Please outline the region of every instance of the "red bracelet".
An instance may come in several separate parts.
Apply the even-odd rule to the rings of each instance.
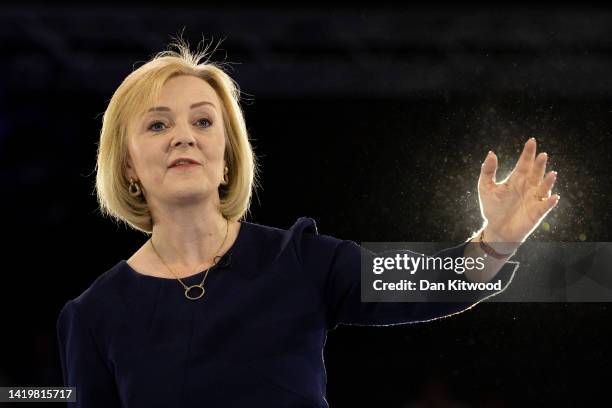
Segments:
[[[490,246],[483,241],[484,237],[484,229],[483,229],[480,236],[479,244],[481,249],[487,254],[495,258],[500,260],[504,260],[510,257],[513,254],[503,254],[499,253],[496,251]]]

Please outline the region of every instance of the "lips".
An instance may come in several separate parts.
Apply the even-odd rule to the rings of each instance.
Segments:
[[[187,157],[180,157],[176,159],[170,164],[169,168],[176,167],[181,167],[186,166],[184,167],[190,166],[197,165],[201,164],[199,162],[191,158]]]
[[[170,167],[171,169],[174,168],[189,168],[199,166],[199,164],[195,163],[185,163],[183,164],[178,164]]]

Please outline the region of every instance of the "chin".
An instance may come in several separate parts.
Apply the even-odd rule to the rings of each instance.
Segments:
[[[178,189],[169,194],[169,199],[172,201],[178,201],[183,202],[187,200],[194,201],[199,201],[207,198],[217,191],[215,191],[208,189],[195,189]]]

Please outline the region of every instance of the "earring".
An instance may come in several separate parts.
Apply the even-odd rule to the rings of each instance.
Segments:
[[[131,178],[130,177],[130,181],[129,192],[132,196],[137,197],[141,195],[141,189],[138,183],[133,180],[135,179]]]
[[[228,178],[228,172],[229,170],[227,166],[225,166],[224,171],[223,182],[220,184],[225,185],[227,185],[229,181]]]

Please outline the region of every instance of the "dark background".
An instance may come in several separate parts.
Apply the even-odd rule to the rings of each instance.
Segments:
[[[135,68],[162,49],[182,28],[193,49],[204,36],[207,43],[223,40],[213,59],[232,63],[229,73],[243,89],[246,122],[262,167],[262,188],[255,196],[249,221],[288,229],[301,215],[315,218],[320,233],[357,241],[462,241],[481,226],[476,185],[481,163],[489,149],[499,154],[501,177],[511,170],[527,137],[536,136],[539,150],[549,153],[549,170],[558,170],[559,205],[529,239],[547,241],[610,241],[610,186],[612,91],[612,10],[583,5],[452,5],[440,3],[405,7],[354,3],[350,8],[311,3],[284,7],[191,5],[165,7],[142,4],[82,6],[11,5],[0,8],[0,155],[2,186],[2,346],[0,376],[1,385],[50,386],[62,384],[55,325],[60,308],[120,260],[128,258],[146,239],[145,235],[117,226],[99,215],[93,189],[95,160],[102,115],[116,87]],[[472,406],[577,406],[608,396],[607,371],[612,363],[610,309],[608,303],[486,303],[459,315],[427,324],[386,327],[342,327],[329,333],[325,353],[328,377],[328,400],[332,408],[365,405],[385,407],[444,406],[460,402]]]

